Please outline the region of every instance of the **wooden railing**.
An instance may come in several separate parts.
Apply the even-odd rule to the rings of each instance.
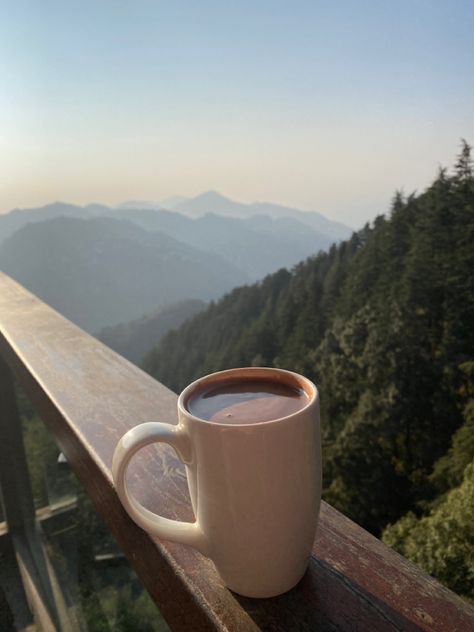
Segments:
[[[176,395],[60,315],[5,275],[0,275],[0,349],[2,378],[1,417],[3,442],[12,432],[12,421],[18,425],[18,417],[14,409],[11,371],[25,390],[132,566],[172,629],[185,631],[224,630],[228,632],[330,630],[388,631],[399,630],[460,631],[474,630],[474,608],[328,505],[323,502],[313,553],[306,575],[295,589],[278,598],[254,600],[237,596],[224,587],[214,569],[212,562],[193,549],[151,537],[134,524],[122,508],[112,482],[111,463],[115,444],[125,431],[142,421],[155,420],[176,423]],[[130,467],[134,493],[144,505],[163,515],[184,520],[193,520],[183,467],[169,448],[158,446],[143,452]],[[15,457],[0,470],[2,486],[17,490],[3,497],[10,530],[15,534],[36,533],[31,499],[20,496],[25,483],[15,479]],[[40,593],[51,599],[50,586],[40,586]],[[50,622],[60,628],[60,613]]]

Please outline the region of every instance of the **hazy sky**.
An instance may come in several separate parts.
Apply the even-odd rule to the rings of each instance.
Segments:
[[[175,194],[194,195],[211,188],[242,201],[266,200],[317,210],[356,227],[386,209],[396,188],[421,190],[429,184],[439,164],[452,165],[461,135],[474,144],[474,1],[439,0],[261,1],[86,0],[0,2],[0,212],[16,206],[37,206],[54,200],[113,203],[129,199],[159,199]]]

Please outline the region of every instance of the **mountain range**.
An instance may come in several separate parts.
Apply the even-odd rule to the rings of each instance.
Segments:
[[[248,204],[235,201],[215,191],[207,191],[193,198],[188,198],[177,196],[159,202],[139,201],[131,201],[120,204],[120,208],[142,208],[171,210],[193,218],[200,217],[208,213],[229,217],[240,218],[246,218],[258,215],[263,215],[275,218],[285,217],[294,219],[318,232],[322,237],[330,240],[331,242],[346,238],[352,233],[352,229],[344,224],[327,219],[324,215],[313,211],[304,211],[294,208],[266,202],[257,202]]]
[[[0,216],[0,268],[86,330],[96,332],[105,327],[136,319],[183,299],[211,300],[240,284],[255,281],[282,267],[290,268],[303,259],[327,248],[342,233],[348,234],[350,229],[329,221],[318,214],[288,209],[288,215],[277,205],[253,205],[261,211],[266,210],[268,214],[250,214],[254,206],[240,204],[216,193],[207,193],[190,200],[175,198],[173,204],[183,212],[152,208],[154,203],[138,202],[136,208],[130,208],[130,203],[113,208],[97,204],[80,206],[58,202],[34,209],[17,209]],[[323,233],[310,225],[321,225]]]
[[[263,216],[271,218],[290,218],[311,229],[327,244],[349,237],[353,229],[341,223],[328,219],[321,214],[313,211],[306,211],[265,202],[249,204],[239,203],[212,190],[191,198],[176,196],[160,202],[144,201],[131,201],[122,203],[114,207],[98,204],[91,204],[80,206],[63,202],[56,202],[37,208],[17,208],[0,215],[0,242],[28,223],[38,222],[57,217],[78,217],[82,219],[108,216],[125,218],[134,221],[134,212],[170,211],[176,214],[194,219],[210,214],[228,218],[250,218],[254,216]]]

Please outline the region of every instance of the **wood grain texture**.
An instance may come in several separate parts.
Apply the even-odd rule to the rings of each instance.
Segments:
[[[152,420],[176,423],[176,395],[55,312],[5,275],[0,274],[0,352],[24,387],[102,516],[112,531],[130,562],[173,630],[219,630],[231,632],[314,630],[365,630],[370,631],[415,630],[461,632],[474,629],[474,609],[462,600],[323,502],[318,532],[308,572],[297,587],[285,595],[273,599],[257,600],[242,598],[230,592],[223,586],[210,561],[191,548],[153,538],[138,528],[123,510],[113,487],[110,468],[115,445],[121,435],[136,424]],[[148,448],[138,455],[131,467],[132,490],[145,506],[170,518],[193,520],[183,467],[169,447],[157,446]]]

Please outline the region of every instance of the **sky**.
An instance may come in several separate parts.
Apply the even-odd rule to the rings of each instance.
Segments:
[[[470,0],[289,1],[271,0],[200,2],[145,0],[41,0],[0,1],[0,213],[15,207],[39,206],[57,200],[80,204],[98,202],[112,205],[130,199],[158,200],[175,195],[193,196],[211,188],[240,201],[268,201],[316,211],[355,227],[388,210],[394,190],[420,191],[430,184],[440,165],[452,166],[462,137],[474,144],[474,3]]]

